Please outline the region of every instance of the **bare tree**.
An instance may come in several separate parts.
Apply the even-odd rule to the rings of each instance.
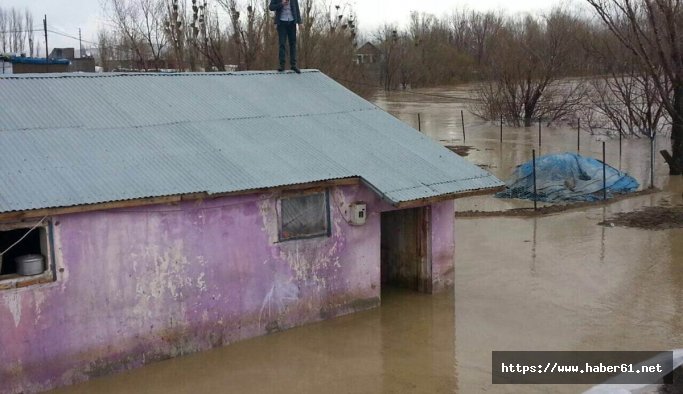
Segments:
[[[171,47],[172,47],[174,56],[174,64],[175,68],[181,71],[185,71],[185,55],[186,35],[184,31],[187,28],[185,11],[184,7],[185,3],[178,0],[167,0],[165,3],[165,13],[164,32]],[[193,0],[193,7],[196,7],[196,0]]]
[[[126,0],[109,0],[109,4],[112,21],[117,26],[117,31],[123,39],[125,47],[137,58],[138,66],[146,70],[148,67],[147,57],[143,48],[143,44],[141,34],[137,28],[138,19],[137,21],[138,12],[135,5]]]
[[[194,47],[192,52],[199,52],[205,60],[205,70],[212,70],[225,71],[227,44],[227,37],[219,21],[217,10],[212,11],[205,0],[203,5],[197,6],[193,6],[192,39]]]
[[[23,54],[28,47],[29,52],[29,56],[33,56],[35,48],[34,35],[33,17],[31,13],[28,9],[22,11],[14,7],[5,9],[0,6],[0,52],[5,53]]]
[[[589,127],[596,129],[613,130],[624,135],[653,137],[665,128],[670,125],[670,121],[658,95],[652,79],[646,74],[631,71],[622,73],[602,76],[591,81],[592,93],[588,102],[590,108],[599,116],[593,116],[593,123],[588,122]]]
[[[0,44],[2,47],[2,52],[6,54],[9,50],[9,17],[7,11],[0,6]]]
[[[680,0],[587,0],[607,27],[625,48],[630,51],[650,78],[660,97],[663,106],[671,118],[671,142],[672,152],[661,151],[669,166],[671,175],[683,175],[683,39],[680,28],[683,21],[683,5]]]
[[[145,69],[159,69],[161,65],[161,58],[167,44],[167,37],[164,27],[164,5],[161,0],[108,0],[109,11],[112,21],[117,27],[118,33],[124,38],[125,44],[138,59],[138,67]]]
[[[487,70],[489,82],[484,83],[478,92],[481,103],[475,106],[474,112],[485,119],[496,120],[502,117],[515,126],[529,127],[535,119],[543,118],[550,122],[566,117],[579,104],[583,89],[582,84],[566,84],[559,81],[565,75],[563,64],[571,55],[568,43],[572,38],[575,29],[578,24],[576,18],[560,10],[555,10],[547,18],[539,19],[527,16],[520,20],[508,20],[495,37],[494,45],[490,55],[490,66]]]
[[[237,49],[238,57],[237,59],[240,69],[252,70],[257,61],[258,56],[263,47],[264,16],[265,12],[259,7],[256,0],[248,0],[245,16],[238,5],[236,0],[218,0],[229,14],[232,30],[232,40]]]
[[[14,53],[20,53],[24,51],[25,45],[24,38],[25,34],[24,27],[24,22],[22,14],[19,10],[13,7],[9,12],[9,35],[10,39],[9,42],[10,50]]]
[[[376,34],[376,38],[381,55],[380,77],[385,90],[393,89],[399,85],[401,69],[404,68],[406,46],[404,43],[406,39],[404,34],[400,34],[397,26],[391,25],[385,25],[380,28]]]
[[[237,64],[240,70],[270,69],[277,61],[277,36],[271,13],[268,9],[268,0],[106,0],[108,13],[116,28],[107,34],[100,37],[100,46],[106,45],[121,49],[109,51],[108,57],[100,55],[100,61],[105,68],[112,67],[116,58],[120,64],[127,63],[127,59],[134,59],[138,69],[156,69],[163,62],[176,64],[178,69],[184,69],[188,64],[190,70],[224,70],[226,64]],[[300,61],[303,67],[319,69],[361,94],[368,94],[372,87],[366,86],[366,74],[354,63],[358,34],[357,21],[350,6],[346,4],[328,6],[321,0],[301,0],[303,24],[300,28]],[[227,14],[227,18],[216,10],[215,5],[219,5]],[[157,28],[161,28],[161,34],[157,35]]]
[[[620,133],[625,136],[642,136],[653,137],[670,125],[670,119],[661,101],[653,80],[629,50],[622,46],[610,32],[601,28],[592,32],[586,41],[598,76],[590,78],[590,89],[583,113],[588,116],[585,123],[593,130],[603,130]]]
[[[99,30],[98,33],[98,62],[105,72],[112,71],[113,67],[113,62],[118,59],[115,59],[114,50],[113,51],[115,41],[112,36],[112,33],[106,30]]]
[[[29,56],[32,57],[34,56],[34,43],[35,45],[34,38],[35,40],[33,16],[31,12],[26,8],[24,15],[25,19],[24,22],[26,29],[26,38],[28,46],[29,52]]]
[[[162,54],[167,44],[167,35],[164,33],[163,20],[164,7],[162,2],[158,0],[138,0],[138,4],[141,15],[141,23],[138,24],[138,28],[148,47],[154,63],[154,68],[157,69],[160,67]]]
[[[489,49],[492,43],[492,39],[496,37],[503,24],[503,16],[488,12],[484,14],[473,12],[470,17],[471,41],[473,54],[476,64],[480,66],[487,60]]]

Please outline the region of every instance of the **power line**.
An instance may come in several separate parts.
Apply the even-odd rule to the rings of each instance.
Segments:
[[[68,34],[59,32],[54,30],[48,29],[48,32],[55,34],[78,41],[80,39],[79,38]],[[81,41],[92,45],[98,45],[97,43],[90,41],[82,39]]]
[[[25,33],[43,31],[43,29],[41,28],[35,28],[35,27],[29,30],[10,30],[0,31],[0,34],[8,34]]]
[[[4,31],[0,31],[0,34],[8,34],[21,33],[38,32],[42,32],[45,30],[42,28],[33,28],[35,29],[25,30]],[[79,38],[69,34],[55,30],[53,28],[46,31],[57,35],[76,40],[79,40]],[[83,39],[80,41],[93,45],[97,45],[97,43]]]

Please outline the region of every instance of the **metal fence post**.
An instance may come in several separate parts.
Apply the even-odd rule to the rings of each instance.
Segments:
[[[542,145],[542,121],[540,117],[539,116],[538,125],[538,139],[539,149]]]
[[[607,200],[607,193],[606,172],[606,144],[604,140],[602,143],[603,163],[603,200]]]
[[[651,131],[650,133],[651,135],[651,139],[650,137],[651,143],[650,151],[651,169],[651,182],[650,189],[654,188],[655,178],[655,133]]]
[[[621,169],[622,156],[623,148],[622,149],[623,138],[623,134],[620,130],[619,135],[619,164]]]
[[[466,140],[465,124],[464,121],[464,112],[465,111],[461,110],[461,121],[462,125],[463,141],[464,143]]]
[[[417,114],[418,120],[418,131],[422,132],[421,131],[421,114],[419,113]]]
[[[580,152],[581,130],[581,120],[582,119],[578,118],[578,122],[577,137],[577,152]]]
[[[534,208],[535,212],[537,209],[537,184],[536,163],[536,152],[535,150],[536,149],[532,150],[532,155],[533,175],[533,180],[534,192],[533,196]]]

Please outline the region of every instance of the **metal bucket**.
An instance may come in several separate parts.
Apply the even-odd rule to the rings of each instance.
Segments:
[[[31,255],[18,256],[15,260],[17,268],[17,274],[24,276],[30,276],[42,274],[45,270],[44,265],[44,257],[41,255],[31,254]]]

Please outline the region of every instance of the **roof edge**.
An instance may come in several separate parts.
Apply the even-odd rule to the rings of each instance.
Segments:
[[[433,204],[438,202],[449,201],[468,197],[488,195],[496,193],[505,190],[506,186],[498,186],[466,191],[445,194],[437,196],[426,198],[402,202],[393,205],[397,208],[410,208]]]
[[[66,206],[57,206],[23,210],[0,212],[0,222],[18,221],[49,216],[111,210],[126,208],[168,204],[177,204],[182,202],[229,197],[272,192],[283,190],[303,190],[323,187],[357,185],[361,183],[359,176],[316,181],[306,183],[292,184],[222,193],[212,193],[204,192],[177,194],[161,196],[150,196],[141,198],[105,201],[92,203]]]
[[[420,199],[396,202],[390,199],[371,184],[358,176],[309,182],[308,183],[292,184],[222,193],[211,194],[207,192],[178,194],[162,196],[154,196],[132,199],[106,201],[79,205],[47,207],[28,210],[0,212],[0,222],[15,221],[58,215],[113,210],[118,209],[156,205],[173,204],[189,201],[239,196],[285,190],[303,190],[323,187],[356,185],[363,184],[382,199],[397,208],[408,208],[428,205],[439,202],[479,195],[487,195],[503,190],[506,186],[501,186],[444,194]]]

